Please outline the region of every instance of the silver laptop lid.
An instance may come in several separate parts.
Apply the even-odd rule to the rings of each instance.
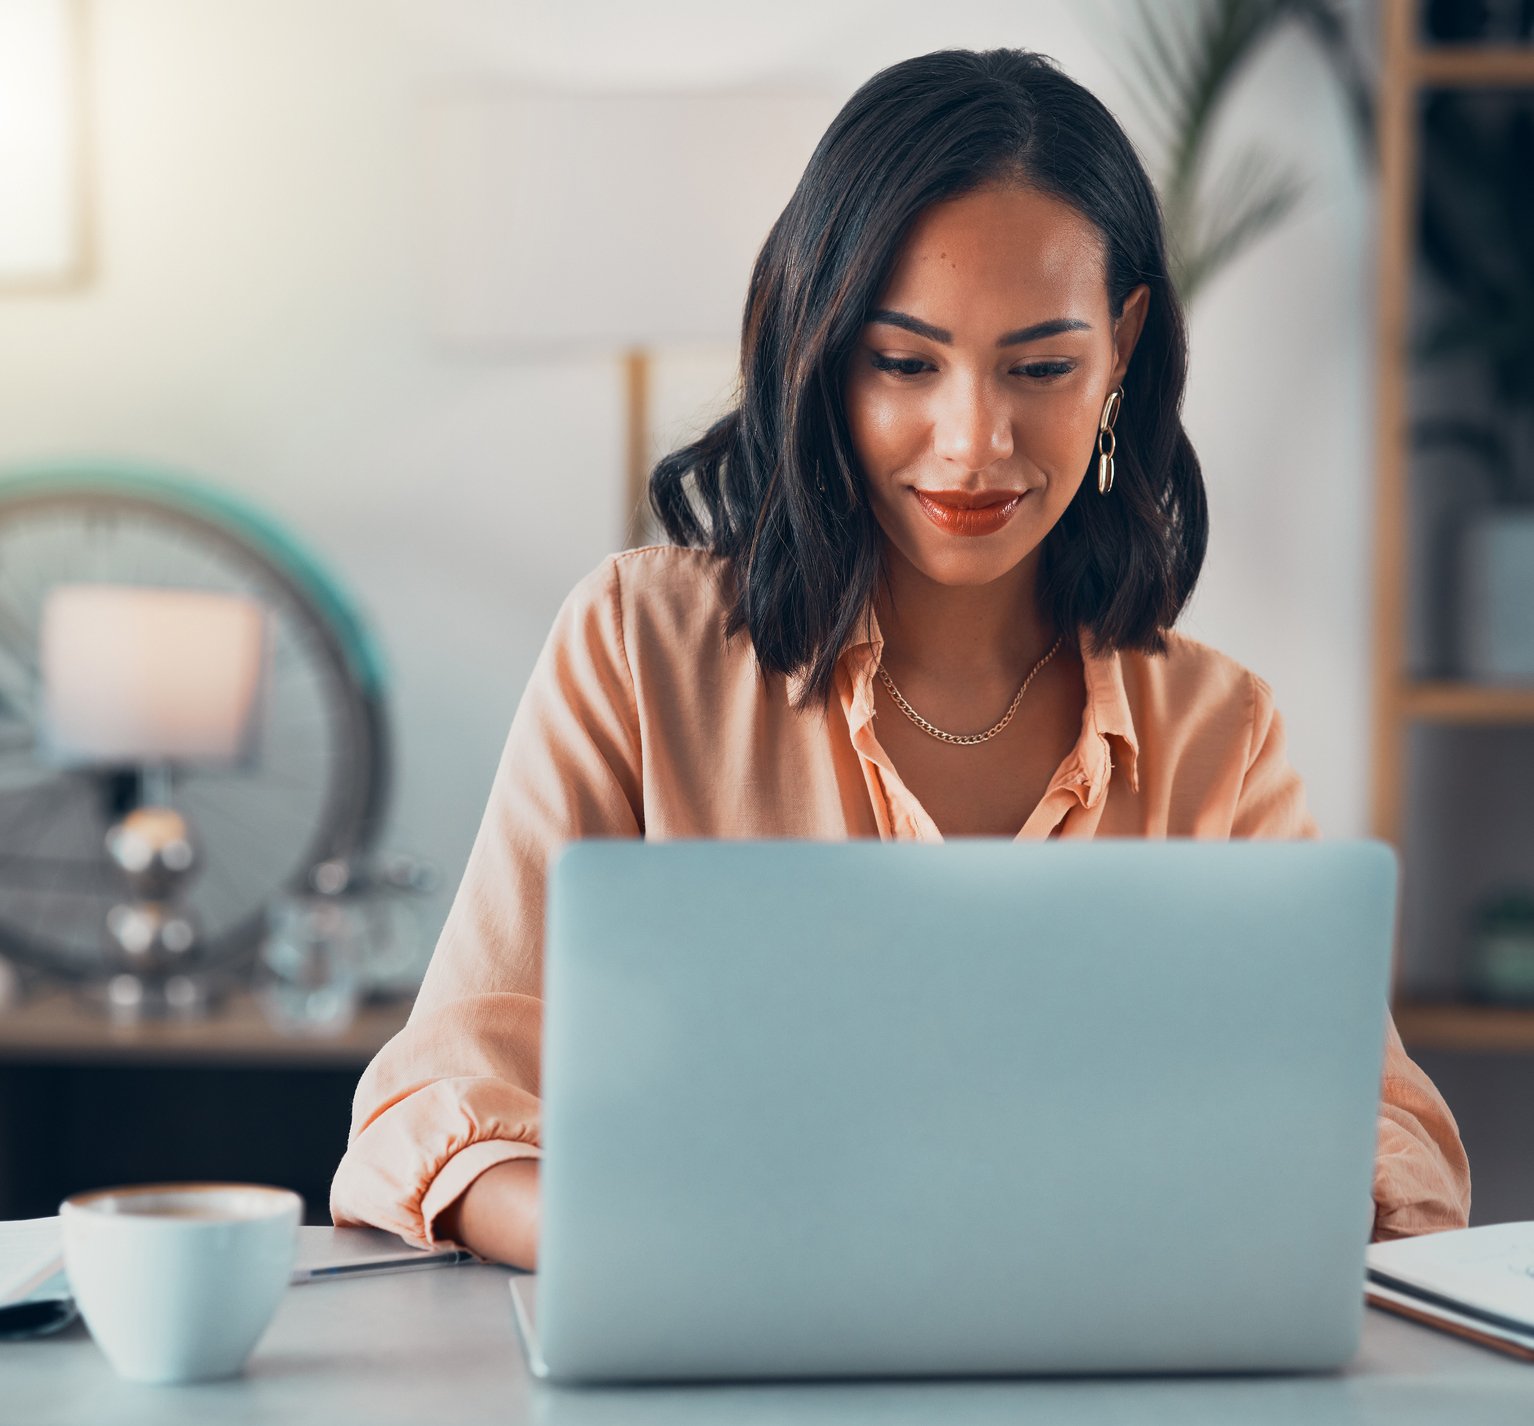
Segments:
[[[552,870],[545,985],[543,1202],[537,1329],[551,1376],[612,1379],[1326,1368],[1350,1357],[1358,1336],[1396,883],[1395,854],[1379,842],[1027,842],[975,839],[942,844],[606,841],[571,844]]]

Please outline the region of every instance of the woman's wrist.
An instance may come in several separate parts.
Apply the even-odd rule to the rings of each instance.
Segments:
[[[536,1270],[539,1220],[538,1203],[538,1159],[522,1158],[496,1164],[474,1179],[465,1191],[436,1216],[433,1237],[462,1245],[482,1258],[529,1270]]]

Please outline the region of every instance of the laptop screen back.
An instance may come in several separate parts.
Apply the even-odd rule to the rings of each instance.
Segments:
[[[1357,1339],[1396,886],[1395,855],[1380,843],[1107,841],[1027,843],[978,839],[940,844],[604,841],[569,846],[552,873],[547,946],[539,1334],[553,1376],[588,1379],[1321,1368],[1346,1360]]]

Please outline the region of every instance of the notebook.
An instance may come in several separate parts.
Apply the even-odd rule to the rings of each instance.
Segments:
[[[1534,1222],[1516,1222],[1438,1233],[1372,1245],[1367,1252],[1367,1298],[1373,1305],[1521,1358],[1534,1362]]]
[[[58,1217],[0,1223],[0,1338],[38,1334],[58,1329],[74,1318],[75,1310],[62,1266]]]
[[[75,1317],[75,1306],[63,1267],[60,1220],[56,1217],[0,1222],[0,1339],[43,1334],[66,1326]],[[364,1229],[333,1229],[314,1234],[300,1233],[298,1255],[291,1281],[295,1284],[339,1277],[399,1271],[475,1260],[472,1254],[457,1248],[423,1250],[410,1247],[393,1235]]]

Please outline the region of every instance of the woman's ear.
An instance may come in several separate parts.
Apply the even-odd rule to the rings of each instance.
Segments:
[[[1115,387],[1121,384],[1147,317],[1150,295],[1148,286],[1143,283],[1136,286],[1125,299],[1119,316],[1114,323],[1115,362],[1110,386]]]

